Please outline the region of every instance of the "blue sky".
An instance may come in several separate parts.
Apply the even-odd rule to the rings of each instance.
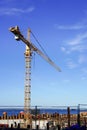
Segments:
[[[15,41],[14,36],[10,33],[9,28],[18,25],[22,33],[26,38],[27,34],[27,29],[30,28],[51,59],[61,68],[62,72],[57,71],[37,54],[33,54],[32,63],[31,87],[31,105],[46,105],[51,106],[55,105],[58,106],[66,105],[70,105],[87,104],[87,43],[86,45],[87,39],[87,0],[18,0],[0,0],[0,37],[1,35],[0,42],[0,105],[24,105],[24,92],[25,70],[25,59],[24,57],[25,47],[24,43]],[[39,46],[31,35],[31,40],[39,49]]]

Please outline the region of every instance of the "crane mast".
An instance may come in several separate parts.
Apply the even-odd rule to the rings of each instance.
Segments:
[[[24,111],[27,113],[31,112],[30,111],[31,97],[31,90],[30,92],[31,86],[31,64],[32,52],[30,47],[26,45],[26,49],[24,54],[25,56],[25,84],[24,97]],[[28,29],[28,40],[30,43],[30,29]]]

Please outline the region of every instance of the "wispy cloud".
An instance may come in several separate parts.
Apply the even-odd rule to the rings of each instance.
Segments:
[[[77,68],[75,67],[79,66],[70,59],[67,61],[67,67],[70,69]]]
[[[82,68],[81,71],[81,79],[83,80],[87,80],[87,68]]]
[[[0,11],[0,15],[16,15],[25,13],[29,13],[33,11],[34,11],[35,8],[33,7],[31,7],[26,9],[12,8],[1,8]]]
[[[77,45],[83,42],[83,40],[87,38],[87,32],[85,32],[85,33],[77,35],[76,38],[73,39],[69,41],[67,41],[67,44],[72,45]]]
[[[61,47],[61,51],[66,52],[66,48],[65,47]]]
[[[87,68],[82,68],[81,72],[82,70],[82,74],[83,73],[87,75]]]
[[[87,28],[87,25],[81,24],[68,25],[61,25],[55,24],[55,28],[61,30],[76,30],[83,29]]]
[[[86,63],[87,61],[87,56],[83,55],[80,55],[78,59],[78,63],[83,64],[81,63]]]
[[[77,35],[76,37],[70,40],[67,40],[63,42],[65,43],[64,46],[61,47],[61,51],[67,53],[65,54],[69,54],[75,51],[78,52],[83,52],[87,50],[87,43],[86,45],[87,39],[87,32],[85,32],[85,33]]]
[[[61,46],[60,48],[62,52],[63,52],[67,54],[71,53],[70,52],[70,49],[67,49],[67,47]]]
[[[83,51],[87,50],[87,45],[81,44],[83,45],[79,45],[71,46],[73,47],[69,48],[70,52],[76,51],[77,52],[85,52]]]
[[[82,45],[69,46],[65,45],[67,46],[63,46],[60,48],[62,52],[66,53],[64,54],[69,54],[75,52],[84,53],[82,52],[87,51],[87,45],[82,44]]]
[[[87,50],[87,31],[84,30],[87,28],[87,21],[86,23],[71,25],[72,26],[67,25],[69,26],[57,25],[56,24],[56,28],[62,30],[75,31],[76,36],[73,37],[75,38],[70,38],[69,36],[68,40],[63,40],[63,43],[60,49],[61,49],[61,51],[67,55],[72,57],[72,59],[70,59],[66,60],[66,66],[70,69],[74,69],[78,67],[78,66],[81,67],[83,63],[84,66],[87,62],[86,54]],[[79,30],[80,30],[79,34],[78,31],[77,31],[77,35],[75,30]],[[82,29],[85,31],[83,32],[82,30],[82,34],[80,29]],[[84,78],[86,76],[83,76],[83,80]],[[75,56],[76,54],[76,58]]]
[[[64,79],[63,82],[65,83],[69,83],[71,81],[68,79]]]
[[[82,75],[81,80],[87,80],[87,76],[83,76]]]

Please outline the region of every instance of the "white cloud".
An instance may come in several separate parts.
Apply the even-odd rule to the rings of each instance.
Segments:
[[[76,36],[77,37],[67,42],[67,44],[71,45],[73,45],[71,46],[80,44],[84,41],[83,40],[87,38],[87,32],[84,33]]]
[[[87,80],[87,77],[86,76],[83,76],[82,78],[81,76],[81,80]]]
[[[63,82],[68,83],[71,81],[69,79],[65,79],[64,81],[63,79]]]
[[[71,40],[69,40],[65,41],[65,46],[63,43],[64,46],[61,47],[61,51],[67,53],[65,54],[69,54],[75,51],[78,52],[83,52],[87,50],[87,43],[86,45],[87,39],[87,32],[85,32],[85,33],[77,35],[76,37]]]
[[[75,51],[82,52],[87,49],[87,46],[83,45],[75,45],[76,46],[72,46],[70,49],[71,52]]]
[[[85,55],[80,55],[78,61],[80,64],[87,62],[87,59]]]
[[[61,49],[64,53],[66,50],[66,48],[65,47],[61,47]]]
[[[67,54],[71,53],[70,52],[68,49],[62,46],[61,48],[60,46],[61,51]]]
[[[86,49],[87,51],[87,45],[81,44],[83,45],[75,45],[71,46],[67,45],[64,47],[62,47],[60,48],[62,52],[67,53],[65,54],[69,54],[73,52],[80,52],[81,53],[85,51]]]
[[[1,8],[0,11],[0,15],[16,15],[24,13],[28,13],[32,12],[35,8],[33,7],[31,7],[26,9],[12,8]]]
[[[82,68],[82,70],[81,70],[83,74],[86,74],[87,76],[87,68]]]
[[[76,30],[83,29],[87,28],[87,25],[81,24],[68,25],[67,26],[65,25],[61,25],[55,24],[55,28],[57,29],[64,30]]]
[[[75,67],[79,66],[70,59],[67,61],[67,65],[70,69],[77,68]]]
[[[81,69],[81,80],[87,80],[87,68],[85,67]]]
[[[77,36],[73,38],[74,39],[64,41],[65,43],[65,45],[61,47],[61,51],[66,52],[64,53],[68,54],[74,51],[83,52],[85,50],[87,50],[87,44],[85,44],[87,41],[87,30],[86,32],[75,35]],[[81,29],[85,29],[87,26],[87,24],[75,24],[77,25],[73,25],[69,26],[70,25],[66,26],[60,25],[55,25],[57,29],[68,30],[74,30],[78,29],[76,30]]]

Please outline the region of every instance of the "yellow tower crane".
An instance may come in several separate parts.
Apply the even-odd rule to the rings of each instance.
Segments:
[[[51,59],[40,50],[32,43],[30,41],[30,34],[31,30],[29,28],[28,33],[28,40],[25,38],[24,37],[21,33],[18,26],[14,26],[16,27],[11,27],[9,30],[15,35],[15,39],[19,41],[20,40],[26,44],[25,57],[26,68],[25,77],[25,90],[24,94],[25,92],[24,99],[24,110],[27,114],[28,113],[30,112],[31,102],[31,90],[30,92],[31,84],[31,59],[33,51],[35,51],[37,53],[45,60],[50,64],[56,69],[60,72],[61,72],[61,70]]]

